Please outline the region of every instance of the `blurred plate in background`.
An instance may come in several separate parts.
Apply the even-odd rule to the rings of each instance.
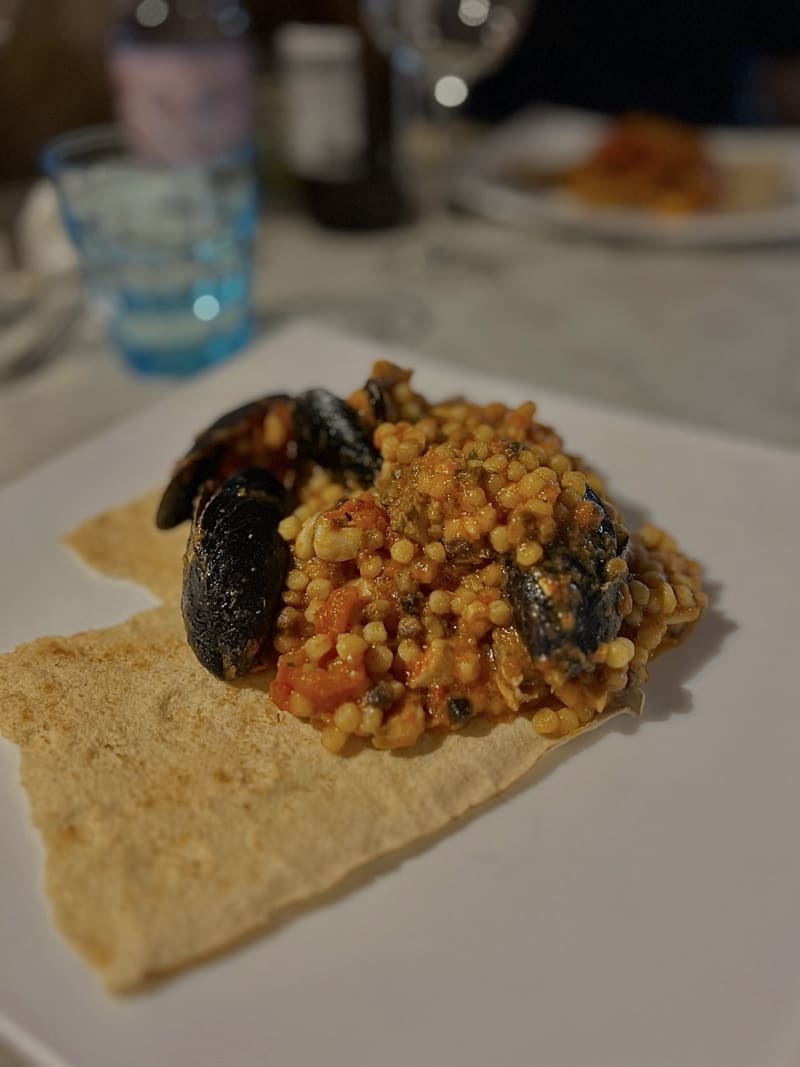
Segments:
[[[569,109],[538,107],[525,110],[484,137],[452,173],[450,199],[458,207],[494,221],[515,225],[545,225],[604,240],[649,243],[680,247],[726,247],[800,240],[800,137],[783,129],[710,129],[706,132],[709,155],[735,180],[741,203],[738,208],[668,217],[638,208],[597,207],[583,202],[558,187],[555,176],[585,161],[606,135],[613,120],[597,114]]]

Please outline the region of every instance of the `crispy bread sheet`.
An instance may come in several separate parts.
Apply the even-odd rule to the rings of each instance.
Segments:
[[[42,638],[0,658],[0,732],[20,746],[22,779],[47,850],[46,887],[58,928],[114,991],[122,991],[199,960],[267,927],[287,906],[312,899],[364,864],[422,839],[506,789],[560,742],[539,738],[526,717],[490,728],[480,722],[441,739],[428,735],[411,751],[382,752],[366,745],[347,757],[327,753],[311,726],[275,708],[267,698],[267,677],[257,675],[231,686],[203,671],[187,646],[177,602],[185,530],[165,535],[151,530],[155,494],[88,522],[67,539],[88,563],[104,573],[141,582],[168,603],[114,627],[70,636]],[[619,712],[615,709],[591,724],[593,728]],[[638,709],[639,695],[628,695],[626,703]]]

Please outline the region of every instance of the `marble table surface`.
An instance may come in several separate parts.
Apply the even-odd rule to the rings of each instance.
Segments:
[[[461,215],[437,216],[413,227],[382,234],[352,236],[324,232],[296,215],[276,214],[264,220],[258,243],[256,281],[257,328],[262,334],[291,319],[307,318],[416,350],[453,364],[487,369],[528,382],[534,399],[537,384],[595,400],[787,446],[800,445],[800,248],[793,246],[719,251],[669,251],[652,247],[612,246],[536,230],[512,229]],[[106,341],[102,325],[87,313],[56,361],[36,374],[0,387],[0,484],[147,405],[179,383],[133,377]]]

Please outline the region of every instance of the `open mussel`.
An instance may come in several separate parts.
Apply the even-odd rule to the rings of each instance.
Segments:
[[[268,471],[253,467],[229,478],[220,485],[208,485],[198,500],[185,555],[182,600],[182,611],[189,643],[200,663],[216,676],[230,680],[248,672],[254,666],[263,645],[271,639],[290,560],[289,548],[277,530],[285,509],[286,493],[279,481]]]
[[[624,582],[625,568],[619,568],[619,574],[609,578],[608,563],[616,557],[624,556],[628,536],[619,537],[607,508],[591,488],[586,488],[585,499],[593,503],[597,511],[597,526],[588,532],[576,526],[570,526],[550,545],[539,563],[529,567],[522,567],[512,558],[505,560],[506,590],[513,609],[515,626],[535,662],[548,661],[565,680],[588,668],[590,657],[602,643],[612,640],[619,632],[622,620],[618,605]]]
[[[280,394],[270,395],[237,408],[225,414],[199,435],[188,452],[176,465],[158,507],[155,524],[162,529],[168,529],[191,517],[193,505],[201,486],[208,480],[220,481],[240,470],[262,466],[292,485],[296,481],[303,463],[318,463],[343,478],[350,478],[362,486],[371,485],[380,467],[380,456],[372,443],[370,430],[351,407],[338,397],[324,389],[311,389],[294,398]],[[268,415],[274,415],[284,427],[276,442],[271,442],[262,430]]]
[[[158,528],[170,528],[192,516],[184,564],[182,611],[189,643],[201,664],[218,677],[230,679],[246,674],[256,664],[262,647],[271,639],[290,560],[289,549],[277,530],[281,519],[294,507],[294,489],[304,468],[316,462],[344,479],[368,487],[380,469],[380,455],[373,446],[369,428],[349,405],[325,389],[311,389],[294,398],[282,394],[266,396],[225,414],[200,435],[177,466],[159,504],[156,520]],[[278,433],[265,434],[267,416],[277,419]]]

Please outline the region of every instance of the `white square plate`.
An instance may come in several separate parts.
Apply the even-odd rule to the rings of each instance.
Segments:
[[[699,213],[671,217],[641,210],[588,205],[573,196],[547,186],[525,189],[511,184],[505,176],[511,167],[523,164],[532,171],[547,174],[562,171],[585,161],[605,136],[611,120],[594,113],[564,108],[537,106],[521,112],[483,137],[453,172],[450,193],[457,206],[495,221],[518,225],[541,224],[590,237],[619,242],[642,242],[671,247],[726,247],[800,240],[800,137],[795,131],[778,129],[712,128],[705,131],[710,157],[724,165],[757,164],[779,169],[787,195],[772,207],[749,210]]]
[[[538,400],[541,418],[558,426],[571,450],[587,455],[606,474],[618,501],[666,526],[705,566],[714,605],[686,645],[657,662],[642,720],[622,719],[564,748],[500,800],[435,840],[383,863],[255,942],[143,994],[113,1001],[53,930],[42,890],[42,854],[18,780],[15,747],[0,742],[0,1030],[39,1063],[89,1067],[348,1065],[472,1067],[662,1067],[795,1067],[800,1060],[800,850],[798,844],[800,729],[796,677],[798,480],[799,456],[573,400],[401,353],[431,398],[462,391],[475,399]],[[114,623],[152,602],[142,590],[90,574],[57,540],[80,520],[158,484],[196,430],[223,410],[255,395],[319,384],[345,394],[362,382],[381,348],[297,326],[0,493],[0,648],[40,635]]]

